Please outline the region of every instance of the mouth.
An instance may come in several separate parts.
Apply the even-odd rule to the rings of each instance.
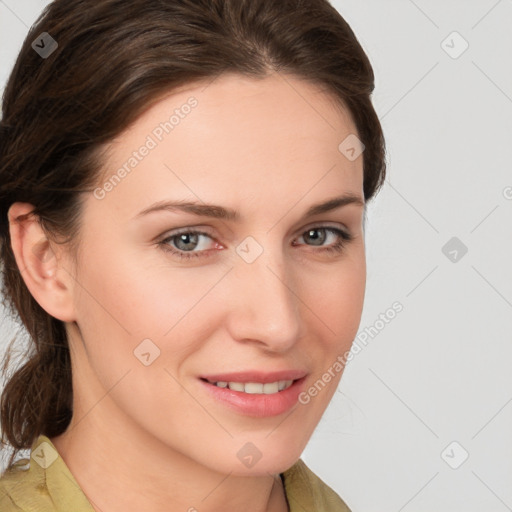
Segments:
[[[200,377],[199,381],[207,395],[222,407],[226,407],[238,414],[255,417],[265,417],[276,416],[290,410],[297,405],[299,396],[304,390],[307,375],[302,372],[298,372],[302,377],[274,380],[273,376],[268,374],[259,380],[243,377],[238,380],[217,380],[219,377]],[[229,378],[235,378],[232,373]]]
[[[272,382],[247,382],[225,381],[212,381],[201,377],[201,380],[220,388],[228,389],[239,392],[250,394],[264,394],[269,395],[282,392],[289,388],[300,379],[281,380]]]

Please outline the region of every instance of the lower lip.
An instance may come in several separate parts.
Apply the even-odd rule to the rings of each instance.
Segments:
[[[214,397],[239,413],[256,417],[266,417],[279,415],[291,409],[297,402],[299,396],[303,389],[306,376],[293,382],[289,388],[274,394],[253,394],[235,391],[228,388],[222,388],[203,380],[201,382],[207,391]]]

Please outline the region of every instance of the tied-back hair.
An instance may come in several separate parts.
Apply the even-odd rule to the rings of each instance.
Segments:
[[[29,203],[47,235],[72,248],[78,247],[82,199],[91,193],[102,172],[102,152],[106,145],[134,122],[144,111],[178,87],[201,82],[209,83],[223,73],[236,73],[258,80],[277,72],[291,75],[318,85],[329,92],[350,112],[363,145],[364,199],[368,202],[378,191],[386,178],[385,143],[380,123],[371,101],[374,84],[374,74],[369,60],[349,25],[327,0],[55,0],[46,7],[27,35],[4,90],[0,128],[0,258],[5,309],[27,330],[29,346],[24,362],[14,371],[10,362],[11,345],[5,356],[3,370],[7,381],[0,400],[1,444],[12,449],[11,464],[20,450],[29,448],[39,435],[58,436],[66,430],[72,417],[72,379],[70,355],[64,323],[48,314],[34,299],[26,286],[12,251],[7,213],[10,206],[17,201]],[[31,46],[44,32],[59,45],[44,58]]]

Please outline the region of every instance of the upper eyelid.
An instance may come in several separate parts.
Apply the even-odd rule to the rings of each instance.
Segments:
[[[173,238],[183,234],[193,233],[207,236],[217,243],[220,243],[213,234],[209,233],[207,229],[194,227],[185,227],[183,228],[176,228],[176,230],[169,231],[160,237],[161,242]],[[340,225],[334,225],[326,223],[319,222],[308,225],[300,231],[298,236],[301,236],[309,230],[314,229],[324,229],[328,230],[329,228],[338,229],[343,232],[350,236],[351,234],[350,230],[346,226],[340,227]]]
[[[208,235],[213,237],[214,236],[207,231],[211,228],[207,228],[192,226],[185,227],[172,229],[165,232],[162,236],[173,236],[184,233],[196,232]],[[306,231],[310,229],[319,228],[329,228],[329,227],[342,229],[348,232],[350,230],[343,224],[338,223],[336,224],[330,224],[329,221],[318,221],[307,225],[303,228],[301,228],[300,234],[302,234]]]

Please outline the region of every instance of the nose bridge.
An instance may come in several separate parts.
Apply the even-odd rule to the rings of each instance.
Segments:
[[[270,237],[265,238],[267,243],[265,247],[249,237],[236,248],[239,256],[236,260],[233,276],[233,294],[234,292],[232,326],[235,332],[232,333],[235,338],[257,340],[266,344],[274,350],[284,350],[289,347],[297,340],[300,330],[299,301],[298,294],[294,286],[294,270],[290,262],[286,262],[286,256],[283,252],[280,244],[276,243],[270,248]]]

